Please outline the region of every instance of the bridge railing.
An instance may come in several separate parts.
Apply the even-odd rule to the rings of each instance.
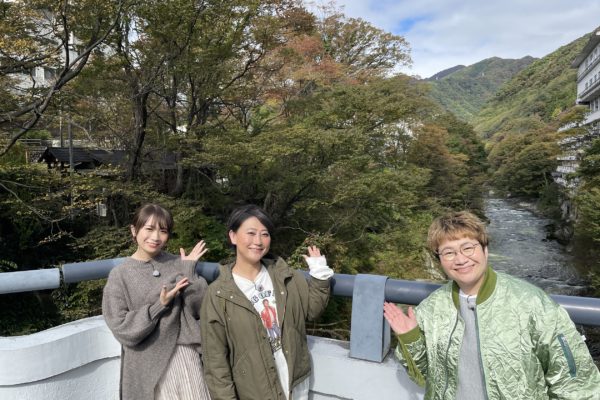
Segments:
[[[353,297],[352,317],[351,324],[350,353],[352,357],[373,361],[381,361],[389,351],[390,330],[383,317],[383,309],[382,304],[384,300],[396,303],[417,305],[441,284],[392,279],[383,276],[359,274],[360,275],[334,274],[331,285],[333,296]],[[123,258],[109,259],[66,264],[58,268],[0,273],[0,294],[23,292],[58,288],[62,282],[69,283],[106,278],[111,269],[123,262]],[[557,295],[550,296],[565,308],[574,322],[581,325],[600,326],[600,298]],[[219,273],[218,264],[210,262],[198,262],[196,269],[199,275],[203,276],[209,283],[215,280]]]

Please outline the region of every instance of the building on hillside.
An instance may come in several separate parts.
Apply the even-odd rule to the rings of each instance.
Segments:
[[[27,163],[34,163],[39,162],[40,158],[48,148],[67,148],[64,144],[65,141],[60,139],[51,139],[29,138],[18,139],[18,144],[22,146],[24,150]],[[90,149],[99,147],[96,143],[86,139],[72,139],[73,147]]]
[[[579,186],[579,180],[572,175],[577,171],[584,151],[594,139],[600,137],[600,26],[593,33],[581,52],[573,61],[571,66],[578,69],[577,76],[577,97],[576,104],[589,106],[589,112],[583,122],[583,126],[587,131],[582,134],[565,138],[558,142],[563,152],[557,159],[559,164],[553,175],[555,182],[567,189],[574,190]],[[567,126],[558,130],[560,131],[572,128],[574,126]]]
[[[578,69],[577,78],[577,104],[588,105],[590,112],[584,123],[587,124],[592,124],[597,126],[600,119],[600,27],[592,35],[587,43],[581,52],[572,63],[572,67]]]
[[[96,149],[81,147],[73,147],[72,152],[73,166],[75,171],[83,173],[96,169],[101,166],[111,165],[114,166],[122,166],[126,164],[128,154],[126,150],[118,150]],[[177,158],[175,154],[169,151],[161,150],[147,152],[141,156],[140,162],[144,171],[149,172],[153,172],[160,171],[164,173],[177,170]],[[69,147],[46,147],[44,151],[40,154],[36,161],[40,163],[43,162],[47,164],[49,170],[55,170],[63,173],[69,171],[71,156]]]
[[[72,150],[72,155],[74,170],[82,172],[88,170],[95,169],[101,165],[120,165],[125,162],[126,152],[123,150],[118,150],[88,149],[75,146]],[[69,170],[71,156],[69,147],[47,147],[38,160],[38,162],[45,162],[49,170],[56,169],[63,172]]]
[[[37,45],[45,49],[39,54],[34,66],[9,74],[13,79],[13,84],[12,91],[19,95],[27,94],[31,91],[52,86],[56,81],[61,68],[68,58],[71,62],[77,58],[79,54],[76,47],[82,42],[71,32],[69,32],[66,54],[64,39],[61,32],[57,30],[57,16],[45,9],[41,9],[36,16],[30,16],[37,26],[35,32],[29,31],[30,37],[35,39]]]

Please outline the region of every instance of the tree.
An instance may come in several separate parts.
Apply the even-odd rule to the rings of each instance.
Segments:
[[[6,154],[16,141],[36,125],[49,107],[57,93],[83,70],[94,50],[98,48],[112,31],[120,19],[125,0],[120,0],[113,3],[100,3],[88,0],[52,2],[40,1],[26,1],[2,2],[2,29],[0,30],[2,47],[0,54],[0,66],[1,82],[14,84],[13,92],[24,91],[24,95],[15,95],[8,104],[3,104],[3,109],[0,113],[0,128],[9,138],[0,151],[0,156]],[[52,83],[47,87],[37,87],[36,78],[31,74],[32,68],[41,67],[53,74]],[[23,87],[17,79],[9,76],[17,72],[29,74],[32,83],[30,88]]]
[[[375,27],[369,23],[359,18],[348,18],[331,7],[323,7],[322,11],[327,15],[319,23],[319,30],[326,55],[345,67],[347,73],[354,78],[362,80],[366,79],[370,76],[381,76],[402,65],[409,65],[411,61],[408,43],[403,37],[386,32]]]
[[[513,195],[538,198],[547,187],[553,184],[552,172],[556,169],[557,163],[556,158],[559,152],[554,135],[541,135],[537,133],[533,133],[505,141],[495,147],[494,151],[490,153],[491,164],[499,166],[493,175],[494,184],[499,188]]]

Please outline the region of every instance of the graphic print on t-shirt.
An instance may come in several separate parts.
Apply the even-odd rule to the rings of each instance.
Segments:
[[[277,312],[275,306],[271,305],[268,298],[264,298],[262,301],[263,308],[260,314],[263,324],[263,325],[267,331],[273,353],[281,348],[281,332],[278,323],[277,316]]]
[[[267,332],[272,351],[277,360],[277,354],[280,353],[282,357],[281,332],[277,313],[276,300],[273,288],[273,283],[266,269],[263,265],[261,270],[254,280],[250,280],[233,273],[233,277],[236,284],[252,304],[260,317],[263,325]]]

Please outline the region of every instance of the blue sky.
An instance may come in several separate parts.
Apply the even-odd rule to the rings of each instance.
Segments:
[[[567,44],[600,26],[600,0],[581,1],[577,0],[336,0],[335,2],[347,16],[364,19],[380,29],[404,36],[411,46],[412,68],[402,68],[403,73],[428,77],[440,71],[460,64],[469,65],[493,56],[504,58],[521,58],[525,56],[542,57]],[[324,0],[315,2],[323,5]]]

